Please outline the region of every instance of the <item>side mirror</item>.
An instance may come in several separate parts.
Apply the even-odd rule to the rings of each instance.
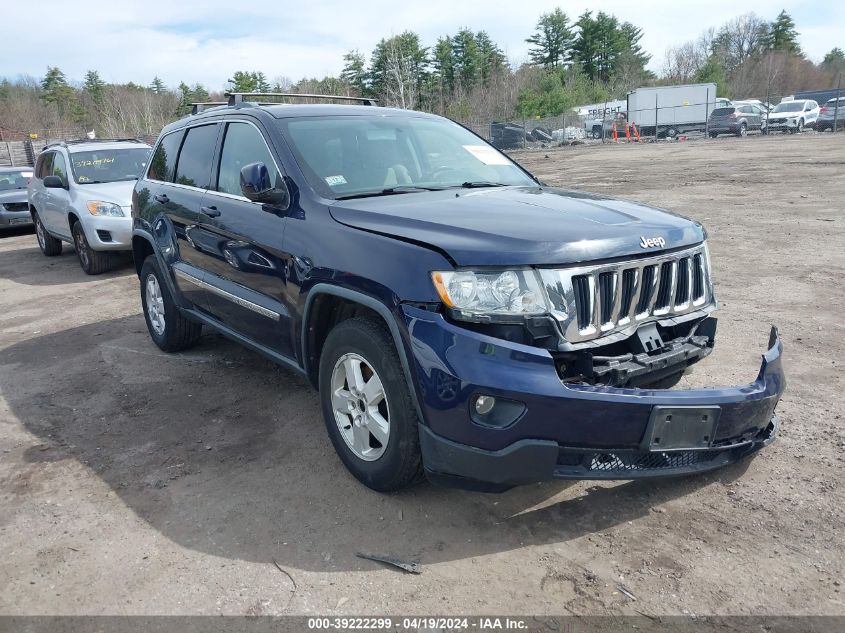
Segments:
[[[268,168],[262,161],[245,165],[240,172],[240,184],[243,195],[252,201],[284,210],[288,208],[290,195],[286,186],[280,176],[277,183],[272,183]]]
[[[64,180],[60,177],[55,175],[49,175],[44,178],[44,188],[65,188]]]

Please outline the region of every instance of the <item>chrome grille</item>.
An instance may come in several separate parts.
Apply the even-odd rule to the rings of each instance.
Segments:
[[[552,313],[561,325],[567,342],[576,344],[622,332],[630,332],[644,322],[676,317],[702,310],[711,311],[714,306],[709,270],[709,261],[705,245],[700,245],[683,251],[646,258],[613,263],[539,271],[552,304]]]

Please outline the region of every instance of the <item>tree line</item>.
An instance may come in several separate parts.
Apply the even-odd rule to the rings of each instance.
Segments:
[[[831,87],[845,68],[845,53],[834,47],[819,65],[809,61],[800,49],[795,21],[784,10],[770,23],[751,13],[733,19],[667,51],[660,77],[645,69],[651,58],[641,47],[642,28],[602,11],[586,11],[574,20],[559,8],[539,16],[534,31],[524,39],[529,45],[527,63],[511,65],[500,47],[486,31],[463,28],[425,44],[413,30],[381,39],[369,54],[350,49],[343,57],[342,71],[336,76],[304,78],[297,81],[281,76],[270,79],[261,71],[239,70],[226,80],[227,90],[242,92],[287,92],[372,97],[386,105],[436,112],[464,122],[564,114],[573,106],[620,98],[637,86],[711,81],[717,83],[719,96],[738,98],[788,94],[799,89]],[[94,129],[102,137],[155,136],[164,125],[189,111],[191,103],[223,99],[223,94],[196,83],[181,82],[174,91],[156,76],[148,85],[104,83],[96,69],[87,72],[82,82],[72,83],[58,67],[49,67],[43,79],[25,77],[0,80],[0,127],[15,131],[46,130],[60,137]]]

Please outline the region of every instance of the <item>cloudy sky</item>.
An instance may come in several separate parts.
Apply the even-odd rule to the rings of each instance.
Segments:
[[[173,88],[181,81],[202,83],[212,89],[222,89],[234,70],[262,70],[268,78],[337,75],[343,53],[353,48],[369,53],[380,38],[411,29],[420,34],[425,44],[432,44],[438,36],[453,33],[462,26],[486,30],[514,63],[527,59],[525,38],[532,33],[539,15],[560,5],[573,19],[585,10],[599,8],[644,28],[643,47],[654,56],[650,68],[659,72],[666,48],[696,37],[700,32],[752,7],[764,19],[772,20],[783,7],[795,18],[803,50],[816,62],[834,46],[845,47],[845,2],[783,0],[776,4],[761,2],[750,5],[723,0],[689,3],[679,0],[609,0],[599,3],[535,0],[497,2],[490,0],[380,0],[292,2],[284,0],[270,2],[218,0],[70,0],[38,0],[38,15],[50,18],[34,18],[31,3],[10,1],[0,13],[0,77],[43,76],[48,65],[60,67],[71,80],[80,80],[88,69],[97,69],[106,81],[148,84],[156,74]]]

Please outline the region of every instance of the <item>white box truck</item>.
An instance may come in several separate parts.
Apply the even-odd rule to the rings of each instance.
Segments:
[[[718,103],[727,100],[717,99],[715,83],[696,84],[639,88],[627,94],[627,109],[629,122],[636,124],[642,136],[654,136],[674,138],[680,134],[692,131],[705,131],[709,115]]]

